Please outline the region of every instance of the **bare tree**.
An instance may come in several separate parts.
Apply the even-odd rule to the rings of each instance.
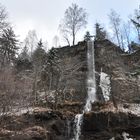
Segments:
[[[126,45],[127,43],[128,51],[131,52],[131,45],[130,45],[132,40],[131,39],[131,35],[132,27],[131,29],[131,24],[128,20],[128,22],[123,24],[123,34],[125,41]]]
[[[9,25],[8,21],[7,20],[8,18],[8,14],[5,8],[1,3],[0,5],[0,33],[2,33],[3,29],[6,29]]]
[[[138,35],[138,39],[140,40],[140,6],[138,10],[137,8],[134,13],[134,16],[131,20],[135,27]]]
[[[59,45],[59,38],[56,34],[53,39],[53,45],[56,49]]]
[[[118,45],[121,46],[121,37],[120,28],[121,20],[120,15],[117,14],[116,11],[115,12],[112,8],[111,11],[109,15],[110,24],[111,24],[113,32],[116,37]]]
[[[70,46],[70,38],[67,31],[64,29],[63,25],[59,25],[60,31],[65,41],[67,42],[68,46]]]
[[[24,41],[25,44],[30,51],[31,55],[32,56],[34,48],[38,45],[37,44],[38,40],[37,35],[35,30],[30,30],[27,35]]]
[[[36,49],[35,50],[32,55],[33,67],[34,72],[33,87],[33,93],[35,96],[35,104],[37,101],[37,83],[39,79],[41,71],[43,68],[45,64],[46,60],[46,53],[44,49],[42,48],[44,47],[41,38],[40,41],[39,41]]]
[[[68,10],[67,8],[64,15],[64,19],[63,19],[61,24],[60,25],[60,30],[65,33],[64,37],[67,41],[68,40],[67,36],[69,35],[72,36],[72,42],[73,46],[75,44],[75,40],[77,32],[83,27],[87,24],[87,14],[83,8],[81,8],[76,4],[72,4],[69,8],[68,6]]]
[[[47,40],[45,40],[44,42],[43,40],[44,50],[47,52],[49,48],[48,49],[49,45],[49,44]]]

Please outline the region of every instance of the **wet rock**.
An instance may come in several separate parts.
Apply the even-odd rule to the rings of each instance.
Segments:
[[[64,117],[63,116],[61,112],[60,111],[50,110],[52,109],[40,108],[36,108],[33,113],[33,117],[34,115],[35,119],[46,120],[54,119],[55,117],[55,119],[60,118]]]
[[[108,140],[108,138],[112,136],[112,137],[115,136],[116,138],[121,140],[121,138],[119,135],[123,133],[124,131],[127,132],[135,137],[136,137],[140,136],[140,116],[138,116],[134,114],[122,112],[91,112],[89,113],[85,113],[84,116],[82,128],[82,134],[85,139],[87,139],[87,136],[91,136],[90,135],[95,138],[95,137],[99,136],[100,137],[96,139],[102,140],[100,139],[104,138],[104,140]],[[93,139],[88,139],[91,140]]]

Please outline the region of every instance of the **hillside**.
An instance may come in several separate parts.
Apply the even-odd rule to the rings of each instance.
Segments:
[[[76,114],[82,113],[88,97],[88,77],[89,69],[88,64],[89,59],[88,54],[88,47],[94,47],[95,70],[91,71],[95,74],[97,100],[92,103],[92,109],[88,112],[84,112],[81,126],[81,131],[80,140],[87,140],[122,140],[129,135],[137,140],[140,138],[140,113],[139,115],[140,107],[139,105],[140,101],[140,60],[140,51],[130,54],[124,52],[114,44],[108,40],[104,40],[100,41],[95,41],[93,46],[88,46],[86,42],[80,42],[76,45],[72,47],[68,46],[54,49],[57,60],[51,70],[55,72],[51,80],[51,87],[47,91],[48,87],[47,83],[44,87],[44,81],[41,81],[45,76],[47,69],[43,70],[43,74],[41,78],[37,79],[36,92],[37,101],[34,105],[34,95],[29,85],[28,90],[24,96],[29,95],[29,98],[24,97],[29,100],[25,100],[26,108],[21,105],[18,109],[18,111],[15,109],[1,113],[0,134],[0,139],[5,140],[69,140],[74,138],[76,128],[77,130],[75,119]],[[33,74],[31,70],[26,70],[18,73],[18,79],[20,82],[33,80]],[[101,79],[105,80],[108,77],[110,81],[107,86]],[[11,98],[14,102],[14,106],[18,106],[17,101],[19,101]],[[109,87],[109,91],[104,92],[105,90],[102,86]],[[49,78],[47,82],[50,83]],[[105,77],[102,77],[104,73]]]

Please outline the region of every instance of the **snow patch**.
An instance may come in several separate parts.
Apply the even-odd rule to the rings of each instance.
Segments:
[[[132,104],[127,103],[129,104],[125,103],[125,107],[126,105],[128,106],[126,109],[126,107],[125,108],[123,104],[119,104],[118,106],[118,110],[122,112],[131,113],[135,115],[140,116],[140,104],[134,104],[130,103]]]
[[[110,139],[108,140],[115,140],[115,138],[113,137]]]
[[[128,138],[129,136],[129,134],[125,132],[123,132],[122,135],[124,139],[125,140],[136,140],[132,138]]]
[[[31,107],[27,107],[29,108],[23,108],[13,109],[10,111],[2,113],[0,113],[0,116],[8,115],[12,115],[10,116],[14,115],[18,116],[28,113],[32,113],[33,112],[33,108]]]

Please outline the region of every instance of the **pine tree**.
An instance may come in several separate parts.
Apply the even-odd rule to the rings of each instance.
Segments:
[[[36,50],[33,52],[32,58],[33,64],[36,70],[37,67],[37,69],[41,69],[43,66],[44,64],[45,66],[46,58],[46,53],[44,49],[43,48],[43,44],[41,39],[38,43]]]
[[[16,60],[16,64],[15,62],[16,65],[15,66],[18,71],[27,70],[32,69],[32,63],[30,59],[30,56],[29,55],[27,46],[25,44],[25,46],[22,50],[22,52],[21,52]]]
[[[29,60],[29,55],[27,46],[25,45],[20,55],[19,54],[20,59],[24,60],[27,59]]]
[[[15,57],[17,53],[18,47],[17,48],[18,39],[17,41],[16,36],[12,28],[7,28],[9,29],[5,29],[3,32],[1,37],[0,38],[0,47],[1,61],[2,65],[8,64],[14,60],[15,60]]]
[[[84,37],[84,41],[90,41],[93,36],[91,36],[89,31],[87,31]]]
[[[100,25],[101,24],[97,23],[95,25],[96,33],[95,40],[102,40],[106,39],[106,33]]]

